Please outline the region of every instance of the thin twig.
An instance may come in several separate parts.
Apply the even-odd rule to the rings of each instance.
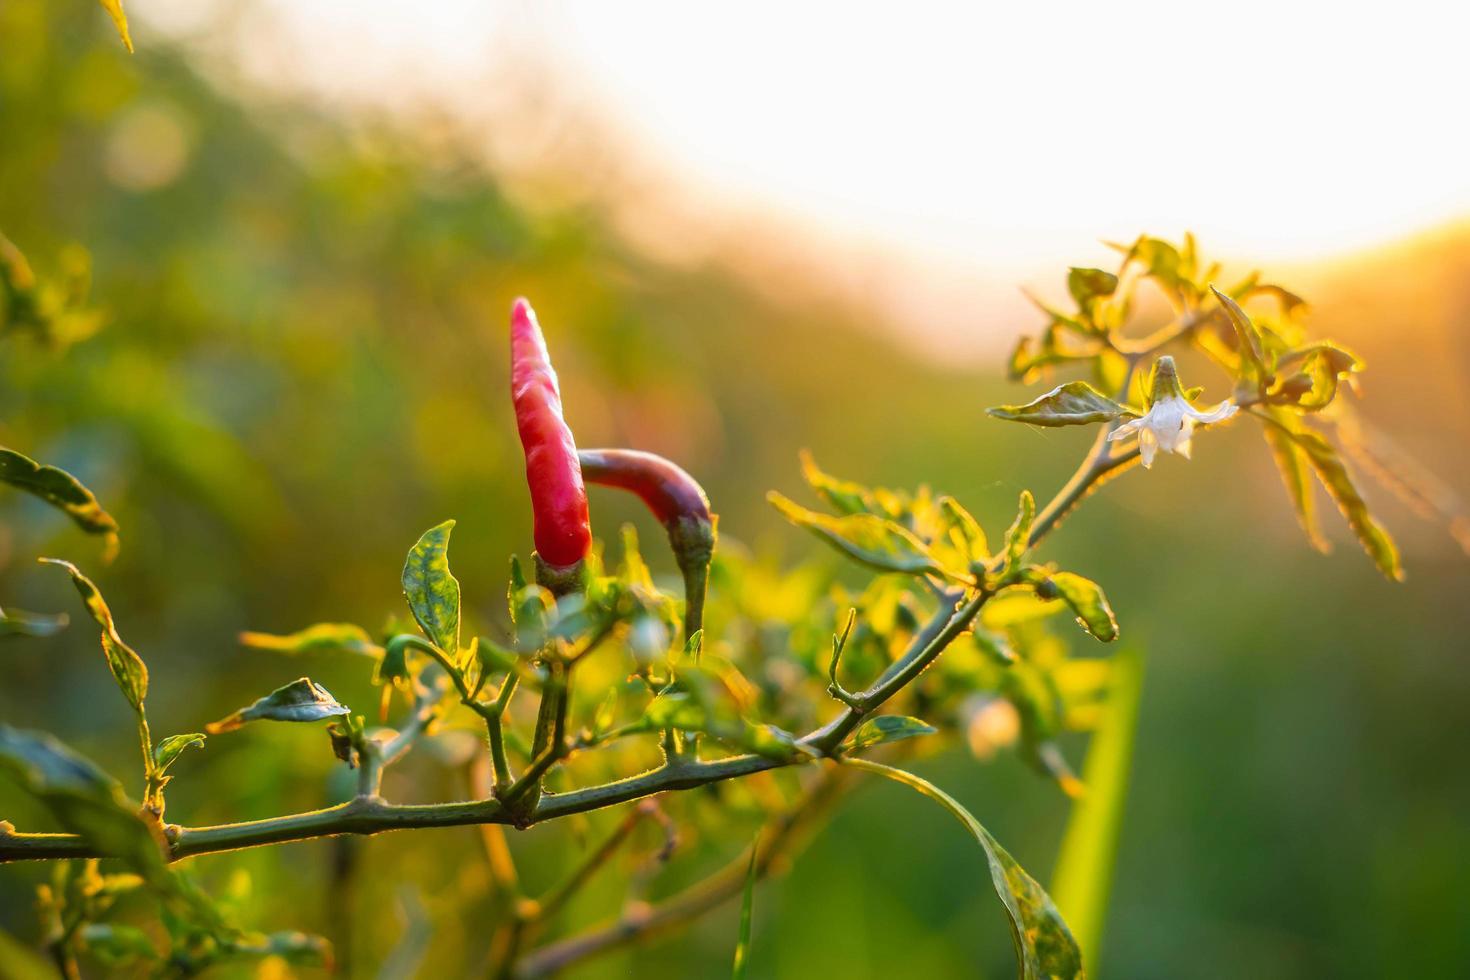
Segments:
[[[747,877],[750,859],[748,849],[718,872],[654,906],[634,906],[618,920],[582,934],[544,946],[522,959],[513,973],[520,980],[548,977],[580,961],[625,945],[644,941],[676,930],[740,893]],[[761,878],[783,867],[789,853],[800,843],[800,832],[821,818],[837,797],[845,781],[845,773],[837,766],[823,773],[797,803],[773,821],[756,845],[759,849],[755,873]]]

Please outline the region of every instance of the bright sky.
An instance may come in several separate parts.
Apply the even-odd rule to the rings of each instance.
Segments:
[[[257,0],[262,23],[290,40],[263,45],[253,27],[256,74],[351,102],[442,101],[468,108],[496,98],[508,66],[540,65],[560,95],[610,126],[668,184],[720,210],[773,212],[828,236],[893,250],[949,281],[1035,282],[1049,265],[1100,258],[1096,240],[1193,229],[1209,251],[1265,262],[1334,256],[1470,215],[1470,132],[1463,103],[1470,90],[1470,6],[1445,1],[1400,0],[1392,5],[1244,0],[1228,3],[782,3],[495,2],[491,0]],[[129,7],[159,31],[206,23],[225,0],[133,0]]]

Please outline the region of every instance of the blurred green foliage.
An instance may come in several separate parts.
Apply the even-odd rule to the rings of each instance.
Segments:
[[[1049,491],[1086,447],[1086,434],[1038,432],[985,420],[983,406],[1021,400],[994,369],[913,362],[863,312],[797,294],[780,303],[755,296],[719,268],[667,270],[637,256],[592,209],[548,214],[519,208],[470,154],[403,128],[340,122],[306,107],[250,104],[210,88],[176,52],[146,49],[130,58],[93,5],[10,0],[0,6],[0,225],[65,312],[90,252],[93,302],[105,323],[71,319],[60,333],[19,330],[0,340],[0,443],[80,476],[123,528],[116,561],[59,514],[17,493],[0,494],[0,599],[28,609],[67,610],[70,589],[30,558],[57,553],[89,571],[151,669],[150,716],[164,731],[192,731],[305,672],[352,706],[376,700],[362,663],[317,652],[290,659],[235,644],[243,628],[286,633],[329,616],[374,627],[401,611],[395,588],[405,548],[426,527],[452,516],[466,617],[501,622],[505,553],[529,551],[530,521],[509,401],[503,318],[512,295],[532,296],[553,339],[570,419],[584,445],[634,445],[674,457],[709,488],[731,554],[760,543],[742,575],[780,577],[771,554],[815,548],[762,503],[766,489],[796,486],[796,450],[809,444],[833,470],[872,482],[933,485],[961,495],[987,528],[1004,528],[1021,488]],[[1299,542],[1287,499],[1253,435],[1215,435],[1200,459],[1128,475],[1067,524],[1064,563],[1106,583],[1111,603],[1151,653],[1101,975],[1125,977],[1453,976],[1469,960],[1470,792],[1460,751],[1470,737],[1465,560],[1430,534],[1402,535],[1410,587],[1388,587],[1365,561],[1321,561]],[[749,976],[1007,975],[1008,939],[983,885],[984,859],[927,801],[865,789],[756,904]],[[490,885],[475,832],[455,830],[303,844],[195,859],[197,878],[254,928],[354,936],[339,956],[351,975],[450,975],[485,941]],[[1318,282],[1314,317],[1373,364],[1364,410],[1464,485],[1468,465],[1440,451],[1470,436],[1461,378],[1470,375],[1470,243],[1461,235]],[[176,761],[169,815],[205,824],[308,808],[353,791],[318,730],[267,725]],[[0,719],[56,732],[116,773],[134,771],[130,712],[97,662],[95,634],[75,626],[52,638],[5,642]],[[1057,788],[1004,754],[989,766],[960,751],[921,763],[1043,881],[1067,811]],[[577,975],[687,976],[727,970],[738,909],[732,904],[680,937],[590,964]],[[652,887],[668,891],[737,852],[759,785],[722,789],[707,823],[681,828],[683,856]],[[618,818],[604,813],[512,838],[524,875],[544,889]],[[462,761],[444,748],[424,749],[389,777],[399,798],[427,801],[467,796]],[[0,926],[35,940],[34,887],[50,875],[40,866],[0,867]],[[563,924],[595,923],[624,898],[610,875],[566,906]],[[661,537],[631,502],[594,491],[594,530],[606,541],[626,519]],[[798,604],[825,593],[836,573],[817,566],[791,574],[767,602]],[[0,784],[0,814],[27,829],[47,826],[34,806]],[[726,638],[753,648],[786,641],[779,633]],[[661,844],[651,827],[630,859],[643,860]],[[674,582],[672,563],[648,547],[655,573]],[[756,610],[776,624],[793,611]]]

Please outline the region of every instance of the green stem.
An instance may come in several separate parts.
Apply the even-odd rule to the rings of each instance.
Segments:
[[[861,723],[864,718],[890,699],[916,678],[936,659],[951,642],[966,630],[991,595],[982,589],[958,608],[954,602],[942,603],[939,610],[912,640],[907,650],[867,689],[852,696],[853,702],[835,719],[805,738],[803,742],[825,755],[832,754],[845,737]]]
[[[542,691],[531,747],[532,762],[530,768],[507,790],[507,798],[523,799],[522,816],[528,816],[541,795],[540,779],[565,749],[566,716],[570,697],[570,670],[559,640],[551,640],[539,659],[548,672]],[[583,592],[583,561],[565,568],[549,565],[537,554],[533,553],[536,581],[558,599]]]
[[[671,756],[663,766],[632,777],[563,794],[541,795],[539,778],[565,754],[565,685],[547,682],[541,696],[548,721],[544,743],[535,753],[531,766],[509,788],[505,797],[518,805],[511,807],[493,799],[460,803],[402,806],[367,797],[319,811],[215,827],[170,829],[172,858],[348,833],[371,834],[392,830],[492,823],[524,826],[628,802],[658,793],[685,790],[809,760],[802,757],[787,763],[749,754],[708,762]],[[991,594],[981,589],[963,603],[945,601],[899,659],[835,719],[802,738],[802,745],[829,757],[862,720],[916,679],[973,621]],[[1034,547],[1093,489],[1138,460],[1137,447],[1115,456],[1109,452],[1105,428],[1080,468],[1038,516],[1028,543]],[[0,862],[98,856],[97,850],[75,835],[0,833]],[[473,701],[461,675],[436,646],[412,636],[410,645],[430,655],[445,669],[470,708],[498,724],[497,707]]]
[[[400,759],[424,733],[435,717],[444,693],[442,685],[421,686],[415,701],[413,712],[393,738],[382,744],[369,742],[358,749],[359,762],[358,795],[375,797],[379,795],[383,770]]]
[[[1084,463],[1058,493],[1042,510],[1034,522],[1027,547],[1034,547],[1062,521],[1085,497],[1104,483],[1128,469],[1139,459],[1140,453],[1137,447],[1115,456],[1110,453],[1107,438],[1112,429],[1104,426]]]
[[[497,696],[494,707],[494,718],[486,718],[494,782],[494,790],[498,795],[510,786],[511,778],[505,745],[503,725],[510,700],[518,684],[519,674],[512,670],[506,677]]]

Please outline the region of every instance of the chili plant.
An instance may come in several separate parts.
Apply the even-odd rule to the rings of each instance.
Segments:
[[[375,722],[304,677],[249,702],[222,720],[169,719],[185,731],[154,742],[147,712],[147,666],[122,637],[98,586],[72,562],[43,558],[67,573],[99,631],[106,662],[136,716],[143,765],[140,804],[117,781],[48,735],[0,726],[0,760],[67,831],[37,834],[0,823],[0,860],[62,861],[40,898],[51,953],[70,972],[78,950],[180,976],[227,959],[275,953],[318,962],[331,955],[323,940],[294,933],[261,936],[229,921],[187,876],[187,861],[218,852],[334,836],[481,825],[503,902],[486,950],[495,976],[543,977],[617,946],[664,934],[743,893],[736,974],[749,954],[755,882],[788,859],[855,781],[872,772],[937,800],[976,839],[1010,928],[1021,977],[1082,977],[1084,951],[1048,894],[963,805],[901,764],[923,742],[967,741],[978,756],[1011,749],[1067,795],[1085,791],[1056,740],[1063,732],[1093,729],[1113,708],[1131,713],[1137,672],[1073,650],[1072,642],[1112,644],[1121,627],[1101,586],[1073,570],[1035,558],[1036,550],[1091,493],[1131,469],[1189,457],[1197,439],[1226,424],[1259,426],[1309,541],[1323,548],[1311,481],[1320,483],[1382,574],[1402,577],[1397,547],[1369,512],[1335,436],[1363,365],[1348,349],[1306,335],[1302,298],[1255,275],[1219,289],[1220,267],[1202,263],[1189,236],[1179,245],[1146,236],[1122,247],[1118,271],[1074,267],[1065,280],[1075,309],[1050,309],[1040,335],[1022,339],[1009,362],[1012,378],[1027,383],[1062,370],[1074,376],[1029,401],[989,409],[993,419],[1037,427],[1092,426],[1097,436],[1071,478],[1042,505],[1026,490],[1007,529],[984,528],[956,495],[868,486],[827,474],[807,455],[801,468],[817,510],[771,492],[774,508],[870,575],[859,589],[803,568],[789,573],[717,546],[717,521],[703,488],[673,461],[625,448],[577,450],[539,323],[524,299],[511,312],[512,398],[524,450],[536,545],[529,567],[511,559],[504,628],[467,623],[449,557],[453,520],[433,525],[409,548],[400,583],[415,626],[376,635],[357,625],[325,621],[288,635],[244,633],[243,644],[277,655],[328,650],[359,658],[384,696]],[[323,747],[355,771],[356,795],[336,806],[214,826],[175,823],[165,808],[171,767],[184,751],[242,737],[262,721],[325,725]],[[654,875],[676,849],[676,832],[720,786],[743,780],[752,792],[715,801],[759,816],[764,829],[746,852],[723,870],[655,904],[634,903],[603,927],[557,936],[555,914],[646,826],[661,828],[664,843],[639,874]],[[382,776],[418,742],[464,727],[478,730],[488,778],[473,799],[408,804],[383,797]],[[546,895],[524,894],[502,834],[617,806],[625,817]],[[630,528],[620,531],[615,559],[593,538],[586,484],[634,493],[665,529],[684,587],[668,592],[654,579]],[[77,481],[6,449],[0,477],[63,508],[85,529],[112,537],[117,526]],[[168,949],[108,915],[119,894],[154,894],[170,939]],[[1172,321],[1140,337],[1132,307],[1145,282],[1169,300]],[[1190,385],[1212,363],[1213,397]]]

